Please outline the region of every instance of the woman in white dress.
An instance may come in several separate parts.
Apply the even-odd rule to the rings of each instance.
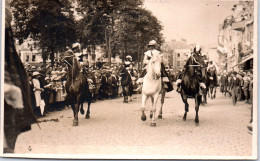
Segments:
[[[41,117],[42,116],[40,107],[41,99],[41,92],[45,91],[44,90],[44,89],[40,87],[39,76],[40,78],[40,73],[36,71],[37,72],[34,72],[32,76],[33,76],[32,82],[34,87],[33,91],[34,91],[35,96],[35,100],[36,104],[35,114],[37,117]]]

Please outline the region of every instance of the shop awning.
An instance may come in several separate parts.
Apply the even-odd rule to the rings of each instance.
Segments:
[[[239,21],[241,22],[236,22],[232,23],[232,29],[235,30],[243,31],[245,27],[245,21]]]
[[[253,59],[254,55],[252,53],[251,55],[243,59],[239,62],[239,65],[243,64],[247,61],[251,59]]]

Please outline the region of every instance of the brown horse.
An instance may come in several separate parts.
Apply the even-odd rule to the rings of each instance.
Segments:
[[[209,68],[207,72],[207,73],[209,80],[209,98],[210,96],[212,100],[214,97],[215,99],[216,95],[217,81],[216,68]]]
[[[195,100],[195,109],[196,113],[195,120],[196,123],[199,123],[199,115],[198,117],[199,107],[200,105],[202,100],[202,96],[199,93],[199,87],[200,89],[199,81],[199,77],[201,77],[199,74],[200,70],[201,72],[201,67],[204,67],[205,65],[203,57],[200,55],[193,54],[195,55],[191,55],[189,59],[187,60],[185,74],[184,72],[183,80],[181,83],[182,88],[181,95],[183,101],[185,105],[185,112],[183,118],[184,121],[186,121],[187,113],[189,110],[189,105],[187,99],[190,98],[194,98]]]
[[[79,108],[81,105],[81,107],[80,111],[83,116],[84,112],[83,105],[84,101],[88,101],[88,109],[85,118],[89,120],[90,110],[90,105],[92,100],[92,96],[90,91],[89,88],[87,77],[85,73],[81,72],[81,67],[78,62],[74,55],[70,53],[65,53],[63,58],[62,61],[67,64],[68,68],[68,77],[66,81],[65,88],[67,95],[66,99],[66,103],[72,107],[73,113],[74,115],[73,126],[77,126],[78,124],[78,116]]]

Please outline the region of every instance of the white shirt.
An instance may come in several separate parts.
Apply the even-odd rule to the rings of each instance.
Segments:
[[[150,58],[154,56],[158,56],[157,55],[161,57],[162,59],[163,54],[159,51],[155,49],[151,50],[149,50],[144,53],[145,57],[144,55],[144,61],[143,62],[144,64],[148,64],[149,60],[148,58]]]

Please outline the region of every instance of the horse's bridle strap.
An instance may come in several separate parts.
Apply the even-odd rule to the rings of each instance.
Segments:
[[[202,66],[200,65],[187,65],[190,66]]]
[[[71,68],[72,66],[67,60],[64,60]]]
[[[197,61],[193,56],[192,54],[191,56],[195,63],[199,64],[197,65],[187,65],[190,66],[199,66],[204,67],[198,62]]]

